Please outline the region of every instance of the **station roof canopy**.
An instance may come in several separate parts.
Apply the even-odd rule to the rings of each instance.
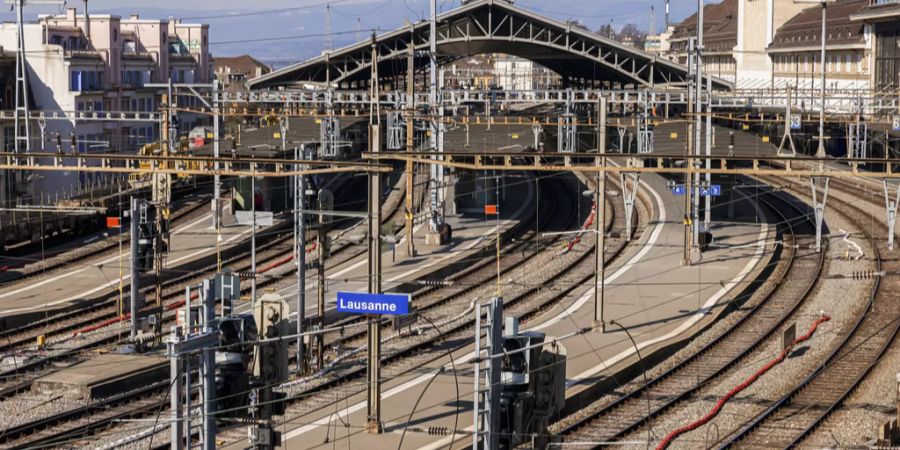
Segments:
[[[686,67],[571,25],[541,16],[502,0],[476,0],[437,16],[437,51],[439,64],[478,54],[503,53],[531,60],[577,82],[578,80],[619,83],[623,85],[648,86],[656,84],[683,83],[688,75]],[[255,89],[331,82],[335,84],[368,80],[371,75],[371,40],[366,40],[249,80],[248,87]],[[379,57],[378,72],[381,79],[405,75],[409,43],[414,44],[416,71],[422,71],[430,63],[428,58],[430,22],[421,21],[375,37]],[[731,89],[730,82],[713,78],[713,84],[718,88]]]

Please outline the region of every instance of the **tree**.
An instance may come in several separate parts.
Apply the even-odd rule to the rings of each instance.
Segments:
[[[631,41],[634,46],[641,48],[646,38],[647,34],[645,31],[641,30],[633,23],[628,23],[622,27],[622,28],[617,34],[617,40],[622,41]]]
[[[606,37],[615,38],[614,34],[614,30],[613,30],[611,25],[609,24],[605,24],[601,26],[594,32],[597,34],[601,36]]]
[[[589,28],[583,24],[580,20],[576,19],[571,19],[571,18],[566,20],[566,24],[589,32]]]

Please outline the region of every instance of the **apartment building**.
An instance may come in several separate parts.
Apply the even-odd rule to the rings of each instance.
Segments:
[[[792,0],[724,0],[719,3],[706,5],[704,11],[704,70],[708,73],[733,82],[739,88],[781,88],[788,85],[800,88],[820,87],[821,60],[821,5],[799,3]],[[900,0],[843,0],[838,1],[827,6],[825,71],[827,89],[867,89],[871,86],[899,86],[896,68],[900,68],[900,51],[896,51],[897,19],[900,15]],[[682,63],[686,63],[688,40],[696,35],[696,15],[692,15],[674,27],[669,55]],[[885,30],[879,50],[887,56],[878,58],[874,48],[880,37],[873,30]],[[877,59],[882,77],[875,81],[873,69]]]
[[[557,88],[560,84],[560,78],[556,73],[538,64],[526,59],[510,55],[498,54],[493,59],[493,68],[496,86],[501,89],[510,90],[537,90]]]
[[[63,15],[41,15],[37,20],[24,24],[24,32],[29,85],[35,109],[49,111],[81,111],[101,113],[111,111],[155,111],[159,108],[161,89],[145,87],[146,83],[183,82],[209,83],[211,79],[211,61],[208,49],[208,26],[204,24],[186,24],[176,19],[143,19],[136,15],[124,19],[115,15],[79,14],[76,8],[68,8]],[[144,144],[158,139],[159,125],[144,122],[48,120],[42,129],[32,127],[31,149],[35,151],[56,151],[61,140],[63,151],[96,152],[132,152]],[[53,173],[40,178],[29,189],[50,193],[90,183],[92,175]],[[0,45],[8,49],[17,49],[16,23],[2,23],[0,27]],[[182,130],[188,129],[197,118],[186,118],[182,123]],[[187,98],[178,101],[195,104]],[[74,138],[75,148],[70,148]]]
[[[704,5],[704,37],[703,68],[704,72],[734,83],[737,77],[736,72],[735,48],[738,38],[738,17],[737,6],[740,0],[725,0],[719,3]],[[670,58],[682,64],[687,64],[690,39],[696,36],[697,26],[697,14],[695,13],[673,27],[669,40],[669,51]]]
[[[871,80],[871,42],[862,23],[851,20],[851,16],[859,12],[868,4],[868,0],[846,0],[827,6],[826,25],[826,54],[825,58],[826,88],[831,89],[869,89]],[[800,88],[821,88],[821,7],[816,5],[802,10],[777,30],[772,42],[766,50],[772,65],[772,86],[779,88],[789,85]]]
[[[245,55],[230,57],[216,57],[213,59],[214,75],[224,90],[242,90],[246,89],[246,81],[272,72],[272,67],[263,63],[250,55]]]

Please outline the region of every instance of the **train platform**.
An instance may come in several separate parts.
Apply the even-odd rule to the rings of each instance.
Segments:
[[[127,302],[129,294],[127,286],[130,278],[129,242],[125,240],[120,254],[107,254],[78,261],[59,271],[43,276],[11,283],[0,290],[0,319],[4,320],[7,328],[75,307],[117,287],[122,279],[126,286],[124,296]],[[205,213],[191,221],[174,227],[171,231],[171,250],[167,259],[167,268],[174,268],[202,257],[215,254],[218,237],[215,230],[211,228],[212,213]],[[220,248],[225,249],[239,242],[250,235],[250,227],[231,227],[221,229]]]
[[[742,157],[774,157],[777,153],[778,147],[782,136],[762,136],[746,131],[714,125],[711,143],[711,151],[713,156],[728,156],[732,149],[730,147],[733,136],[733,156]],[[687,141],[688,123],[684,121],[679,121],[660,124],[654,128],[654,154],[667,156],[684,154]],[[706,132],[704,127],[701,131],[701,141],[705,149]],[[618,136],[613,133],[607,136],[611,143],[618,140]]]
[[[466,260],[487,249],[492,252],[497,238],[533,211],[535,205],[533,184],[527,183],[528,189],[510,190],[506,200],[499,205],[500,217],[481,214],[449,214],[445,216],[446,223],[452,228],[452,237],[448,244],[438,246],[426,244],[427,223],[418,223],[414,229],[414,240],[416,255],[410,258],[406,254],[405,236],[382,254],[382,290],[387,293],[398,286],[415,280],[445,267],[464,264]],[[335,314],[336,293],[340,291],[367,292],[368,267],[365,255],[326,269],[326,315]],[[307,272],[306,291],[306,317],[318,314],[316,272],[311,270]],[[275,291],[288,299],[296,299],[298,293],[296,283]],[[296,300],[289,300],[292,320],[297,318]],[[237,307],[237,312],[249,312],[250,305],[245,303]]]
[[[628,335],[614,321],[631,332],[644,359],[663,347],[680,345],[713,321],[729,301],[748,287],[772,256],[772,242],[775,238],[775,228],[759,222],[750,202],[742,201],[734,219],[718,217],[712,224],[716,244],[693,266],[682,266],[683,199],[667,191],[665,178],[645,175],[640,188],[651,197],[655,213],[637,242],[607,268],[605,316],[608,326],[605,334],[595,330],[564,340],[569,362],[566,367],[567,395],[571,397],[595,382],[608,378],[615,379],[619,370],[637,362],[637,353]],[[372,435],[364,432],[366,406],[364,394],[358,394],[336,406],[297,417],[288,417],[282,428],[284,446],[310,448],[349,448],[362,446],[397,447],[402,439],[403,448],[435,449],[452,447],[461,448],[471,444],[473,384],[472,371],[473,348],[469,346],[453,354],[453,360],[440,358],[404,375],[386,378],[382,387],[383,435]],[[588,283],[575,289],[555,307],[521,326],[522,330],[540,331],[550,336],[561,336],[593,324],[593,286]],[[453,442],[450,433],[428,433],[429,426],[458,431]],[[413,428],[403,432],[408,419]],[[230,448],[244,448],[243,443]]]
[[[59,370],[35,380],[32,385],[32,390],[41,394],[56,395],[87,400],[102,398],[132,390],[136,387],[167,380],[169,376],[169,371],[164,357],[154,356],[107,353],[86,361]]]

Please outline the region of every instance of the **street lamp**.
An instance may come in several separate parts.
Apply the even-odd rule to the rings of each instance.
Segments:
[[[820,98],[821,104],[819,118],[819,142],[816,154],[816,158],[823,158],[826,156],[824,144],[824,126],[826,78],[826,11],[828,3],[832,3],[837,0],[795,0],[795,3],[817,3],[821,4],[821,37],[820,60],[821,81]]]

